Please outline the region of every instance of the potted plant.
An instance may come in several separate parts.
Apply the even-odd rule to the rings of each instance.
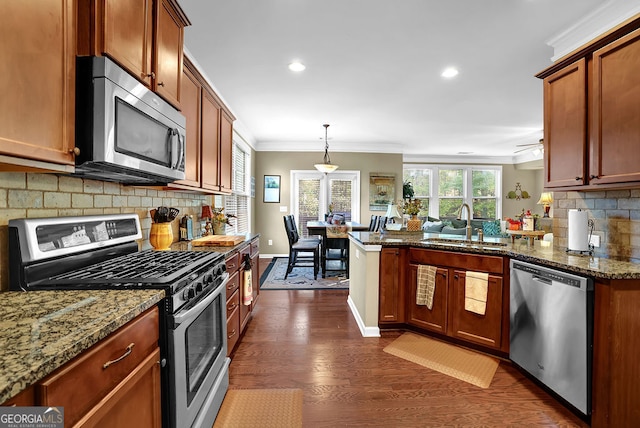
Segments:
[[[230,218],[236,218],[237,216],[233,214],[227,214],[223,213],[224,208],[216,208],[212,208],[213,214],[211,218],[211,222],[214,230],[214,235],[224,235],[226,232],[226,225],[234,226],[230,221]]]
[[[417,217],[420,212],[423,208],[422,204],[422,200],[418,199],[414,199],[408,198],[407,200],[401,201],[399,205],[402,210],[404,214],[410,215],[410,219],[407,222],[407,231],[417,231],[421,230],[422,224],[421,220]]]
[[[414,196],[414,191],[412,183],[409,181],[404,181],[403,184],[403,199],[407,200],[413,198]]]

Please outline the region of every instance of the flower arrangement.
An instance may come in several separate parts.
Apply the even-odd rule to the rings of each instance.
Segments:
[[[399,202],[398,206],[402,210],[404,214],[412,215],[417,215],[423,208],[422,204],[422,200],[418,199],[412,199],[410,198]]]
[[[224,208],[217,208],[213,207],[212,210],[213,214],[211,218],[211,222],[214,224],[227,224],[231,226],[233,226],[234,225],[230,222],[230,218],[237,218],[237,216],[233,214],[227,214],[223,213]]]

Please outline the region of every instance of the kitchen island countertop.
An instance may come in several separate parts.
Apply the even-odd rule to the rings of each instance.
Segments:
[[[487,238],[486,241],[506,244],[501,246],[485,245],[455,245],[450,242],[438,242],[439,239],[444,241],[449,240],[453,241],[460,240],[460,236],[424,233],[401,234],[383,234],[371,232],[350,232],[353,238],[364,245],[399,246],[409,246],[418,248],[439,249],[448,251],[507,256],[518,260],[527,261],[597,278],[613,280],[618,279],[640,279],[640,264],[627,260],[612,259],[581,254],[571,253],[548,242],[536,240],[533,246],[529,245],[527,239],[519,239],[513,244],[510,238]]]
[[[0,403],[4,402],[43,378],[76,356],[159,302],[164,298],[164,290],[101,290],[81,291],[72,291],[0,292],[0,299],[3,309],[0,317]]]

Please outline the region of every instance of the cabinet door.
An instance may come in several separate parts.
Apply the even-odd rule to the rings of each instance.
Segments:
[[[201,173],[202,181],[201,186],[206,189],[215,191],[219,191],[219,172],[218,168],[219,150],[219,129],[220,113],[221,107],[213,97],[208,92],[203,90],[202,94],[202,160]]]
[[[417,275],[418,265],[411,264],[409,280],[407,284],[409,289],[408,314],[408,323],[425,329],[437,332],[442,334],[446,334],[447,324],[447,309],[448,287],[448,269],[444,268],[438,268],[436,274],[436,278],[432,309],[428,309],[425,305],[416,305],[417,283]]]
[[[156,75],[154,90],[177,108],[180,108],[181,100],[181,88],[180,83],[182,71],[183,41],[183,25],[176,11],[173,7],[171,3],[166,0],[158,1],[158,9],[156,19],[157,24],[156,26],[155,61],[154,68]]]
[[[110,392],[107,396],[78,422],[77,427],[123,427],[127,426],[136,427],[160,428],[162,426],[160,376],[160,351],[157,347],[139,366],[135,368],[127,378]]]
[[[223,109],[221,114],[220,131],[220,190],[226,193],[230,193],[232,189],[232,134],[233,120]]]
[[[251,311],[255,307],[259,293],[259,253],[255,253],[251,258],[252,264],[252,282],[253,302],[252,300]]]
[[[177,182],[177,183],[195,187],[200,187],[201,155],[201,135],[200,124],[201,102],[201,86],[197,79],[189,68],[185,66],[182,81],[181,99],[182,113],[186,119],[186,142],[185,179]]]
[[[152,65],[153,17],[152,0],[104,0],[104,40],[103,53],[109,56],[143,82],[147,87],[151,88]]]
[[[586,169],[587,156],[586,147],[586,122],[587,116],[586,73],[586,63],[583,59],[544,79],[544,143],[545,187],[560,187],[582,185],[587,184]]]
[[[400,323],[404,322],[404,291],[401,286],[400,269],[400,250],[397,248],[382,248],[380,256],[379,297],[379,323]]]
[[[590,183],[595,185],[613,183],[640,182],[640,109],[640,28],[597,51],[593,55],[592,110],[591,121],[591,152],[590,173],[593,177]]]
[[[502,313],[503,306],[502,302],[503,288],[502,277],[489,275],[486,308],[484,316],[465,310],[465,272],[456,270],[453,274],[451,302],[450,329],[449,335],[467,341],[493,348],[500,349],[502,342]]]
[[[18,0],[2,1],[2,13],[7,17],[0,26],[0,130],[0,154],[69,166],[74,164],[73,148],[74,140],[75,70],[75,2],[70,0],[51,2],[37,2]],[[54,165],[51,170],[59,170]]]

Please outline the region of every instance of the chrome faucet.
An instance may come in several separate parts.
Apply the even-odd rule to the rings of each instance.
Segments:
[[[471,240],[472,232],[471,224],[470,222],[471,218],[471,214],[470,207],[467,203],[463,203],[459,209],[457,216],[457,219],[460,220],[461,218],[462,211],[466,206],[467,221],[466,230],[465,232],[466,240]]]

